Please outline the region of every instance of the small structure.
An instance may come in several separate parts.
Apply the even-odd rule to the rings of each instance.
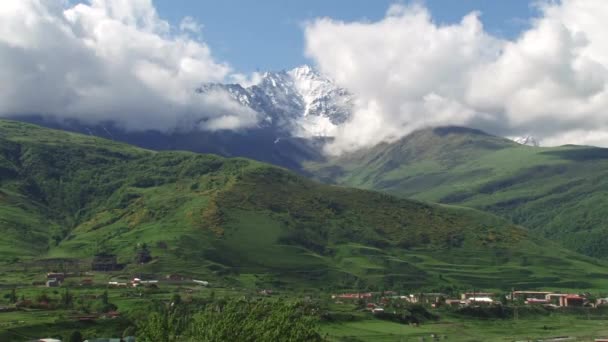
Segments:
[[[448,296],[443,293],[420,293],[418,294],[410,294],[408,301],[412,303],[429,304],[434,306],[443,302]]]
[[[482,298],[486,297],[487,298],[491,298],[493,295],[493,293],[481,292],[466,292],[461,294],[461,299],[464,300],[468,300],[472,298]]]
[[[520,300],[527,301],[530,299],[543,300],[548,299],[545,297],[553,292],[543,291],[513,291],[511,294],[511,300]]]
[[[108,286],[113,287],[121,288],[125,288],[129,286],[128,285],[126,282],[122,282],[110,281],[108,282]]]
[[[547,299],[527,298],[524,303],[526,304],[533,305],[542,305],[551,304],[551,302]]]
[[[353,300],[362,299],[369,299],[374,295],[370,292],[366,292],[368,293],[347,293],[335,295],[332,295],[332,299],[349,299]]]
[[[48,279],[46,283],[46,287],[58,287],[62,284],[61,283],[59,280],[55,279]]]
[[[547,301],[550,303],[556,304],[562,307],[569,307],[584,306],[585,298],[579,295],[575,294],[559,294],[551,293],[546,296]]]
[[[466,306],[467,302],[459,299],[446,299],[445,302],[446,305],[452,307],[457,307]]]
[[[64,281],[66,275],[64,274],[66,273],[59,273],[49,272],[51,273],[47,273],[47,280],[49,280],[54,279],[59,281],[62,282]]]
[[[193,280],[194,283],[204,286],[208,286],[209,284],[209,282],[208,281],[198,280]]]
[[[497,303],[491,298],[487,296],[482,296],[484,297],[469,297],[465,302],[470,305],[477,305],[482,304],[489,305]]]

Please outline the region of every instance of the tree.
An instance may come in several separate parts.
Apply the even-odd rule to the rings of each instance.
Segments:
[[[136,328],[133,326],[128,326],[123,332],[122,337],[124,338],[137,335],[136,334]]]
[[[93,304],[92,309],[93,311],[97,312],[104,313],[118,309],[117,308],[117,306],[112,303],[110,303],[108,293],[109,292],[105,291],[99,296],[98,301],[97,301]]]
[[[64,292],[61,296],[61,303],[66,307],[71,307],[73,303],[73,295],[70,293],[68,288],[66,288]]]
[[[291,303],[280,301],[276,302],[262,301],[255,302],[251,301],[230,301],[222,306],[215,304],[209,305],[204,312],[195,315],[189,336],[191,341],[209,342],[214,341],[292,341],[296,342],[303,341],[321,341],[321,337],[316,330],[316,320],[312,314],[313,308],[303,303]]]
[[[135,262],[139,264],[149,263],[152,259],[151,253],[146,243],[144,243],[140,245],[139,244],[136,253]]]
[[[17,302],[17,298],[16,289],[13,288],[9,296],[9,302],[13,304]]]
[[[175,342],[185,340],[181,337],[187,330],[190,319],[190,313],[182,305],[178,305],[168,308],[161,305],[157,310],[150,313],[143,321],[139,321],[137,325],[137,341],[152,342],[160,341],[167,342]]]
[[[73,331],[69,338],[68,342],[81,342],[83,341],[83,337],[81,333],[78,331]]]

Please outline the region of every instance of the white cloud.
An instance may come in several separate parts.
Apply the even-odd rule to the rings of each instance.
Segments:
[[[180,24],[180,30],[185,32],[189,32],[199,34],[201,33],[203,26],[197,22],[194,18],[193,18],[189,16],[183,18]]]
[[[603,0],[566,0],[540,3],[540,14],[516,40],[510,41],[495,37],[485,31],[477,13],[468,14],[458,23],[450,25],[437,25],[427,9],[418,4],[392,6],[382,20],[375,22],[343,22],[327,18],[318,19],[306,25],[305,31],[308,56],[314,59],[321,70],[358,96],[355,113],[351,121],[339,128],[334,145],[330,145],[330,152],[338,153],[397,138],[421,127],[439,125],[467,125],[482,128],[498,134],[511,135],[532,132],[547,143],[555,143],[595,141],[602,145],[608,145],[608,112],[608,44],[604,41],[608,33],[608,7]]]
[[[40,114],[64,118],[77,118],[87,122],[113,120],[131,129],[171,129],[189,119],[207,118],[206,123],[200,126],[204,129],[240,128],[255,125],[255,113],[239,105],[226,96],[218,102],[218,95],[200,95],[193,90],[203,82],[222,82],[232,73],[230,66],[214,59],[208,46],[198,39],[191,37],[188,33],[199,33],[201,26],[190,18],[182,21],[179,34],[174,34],[171,25],[159,17],[150,0],[91,0],[87,3],[71,5],[64,1],[36,0],[11,0],[0,3],[0,116]]]

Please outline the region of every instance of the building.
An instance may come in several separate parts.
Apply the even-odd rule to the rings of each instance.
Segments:
[[[64,281],[66,275],[64,274],[66,273],[59,273],[49,272],[51,273],[47,273],[47,280],[49,280],[54,279],[59,281],[62,282]]]
[[[62,284],[61,283],[59,280],[55,279],[48,279],[46,283],[46,287],[58,287]]]
[[[465,301],[458,299],[446,299],[445,302],[446,305],[452,307],[458,307],[465,306],[467,305],[466,301]]]
[[[519,300],[528,301],[529,299],[540,300],[546,300],[547,295],[552,293],[553,292],[543,291],[513,291],[511,294],[511,300]]]
[[[494,295],[493,293],[481,292],[466,292],[461,294],[461,299],[464,300],[468,300],[472,298],[490,298]]]
[[[347,293],[335,295],[332,295],[332,299],[350,299],[354,300],[361,299],[369,299],[374,295],[370,292],[366,293]]]
[[[417,294],[410,294],[409,297],[408,301],[412,303],[429,304],[433,305],[438,304],[444,302],[448,295],[447,295],[443,293],[421,293]]]
[[[482,304],[489,305],[498,303],[488,296],[480,296],[478,297],[470,297],[465,300],[465,302],[469,305],[478,305]]]
[[[585,302],[585,298],[576,294],[559,294],[551,293],[546,296],[546,298],[549,303],[557,305],[561,307],[572,307],[583,306]]]

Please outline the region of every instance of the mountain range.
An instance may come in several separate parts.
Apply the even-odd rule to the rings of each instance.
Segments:
[[[247,159],[222,157],[185,152],[155,152],[104,139],[49,129],[14,121],[0,120],[0,241],[1,269],[7,272],[28,262],[52,258],[88,260],[98,252],[115,253],[128,272],[148,273],[179,272],[223,283],[255,287],[403,288],[440,287],[529,288],[543,286],[574,288],[600,288],[607,276],[601,262],[564,249],[505,220],[477,210],[402,199],[382,193],[316,183],[287,170]],[[145,243],[150,249],[153,261],[142,265],[133,262],[135,247]],[[579,277],[582,268],[588,273],[584,280]]]
[[[158,150],[185,150],[203,153],[211,153],[231,157],[246,157],[304,172],[300,165],[305,161],[323,159],[322,148],[325,142],[331,138],[337,126],[349,119],[354,99],[353,95],[307,65],[289,70],[263,73],[256,84],[251,85],[208,83],[192,90],[200,94],[216,91],[223,91],[239,103],[255,111],[259,117],[259,122],[255,127],[234,131],[229,130],[211,131],[177,129],[136,131],[123,129],[114,122],[102,122],[95,124],[83,123],[76,118],[68,119],[56,119],[38,115],[14,117],[14,119],[53,128],[61,129],[123,142],[146,148]]]
[[[257,112],[262,118],[256,127],[239,131],[126,131],[111,122],[88,125],[75,120],[50,121],[40,116],[23,117],[19,120],[123,142],[154,150],[184,150],[203,153],[211,153],[227,157],[245,157],[283,167],[324,182],[381,191],[404,198],[467,206],[496,214],[532,230],[534,234],[554,240],[575,251],[597,257],[608,257],[608,221],[602,213],[606,195],[605,171],[607,166],[606,150],[592,147],[567,146],[554,148],[540,147],[539,140],[530,135],[511,139],[494,136],[481,131],[462,127],[439,127],[420,130],[392,143],[386,143],[335,157],[323,155],[323,146],[330,140],[337,126],[349,119],[355,96],[306,65],[290,70],[264,73],[255,84],[245,86],[237,84],[203,84],[194,91],[203,93],[220,89],[229,93],[233,99]]]
[[[307,170],[325,182],[381,191],[402,197],[449,204],[455,204],[475,208],[496,214],[528,228],[536,233],[582,253],[598,257],[608,257],[608,219],[603,210],[608,204],[608,149],[586,146],[567,146],[548,148],[524,145],[477,130],[459,127],[440,127],[415,132],[393,143],[383,143],[371,148],[344,155],[322,162],[307,163]]]

